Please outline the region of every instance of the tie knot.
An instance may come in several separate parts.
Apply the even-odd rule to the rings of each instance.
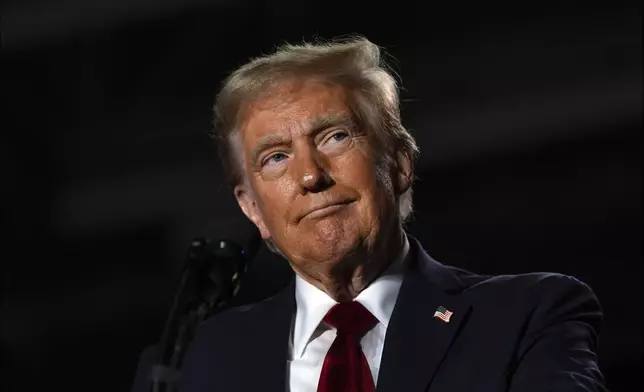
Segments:
[[[361,337],[377,323],[377,320],[363,305],[356,301],[345,302],[334,305],[324,317],[324,321],[328,324],[337,329],[338,334],[345,335],[356,335]]]

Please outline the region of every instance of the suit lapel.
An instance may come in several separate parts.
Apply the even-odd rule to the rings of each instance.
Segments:
[[[425,391],[432,380],[453,341],[466,321],[471,305],[456,294],[463,289],[463,285],[457,277],[444,266],[430,258],[424,251],[416,240],[410,237],[410,250],[408,268],[387,331],[377,386],[377,392],[395,392],[399,391],[414,392]],[[440,306],[452,312],[449,323],[433,316]]]
[[[241,391],[251,391],[282,392],[286,390],[287,382],[287,363],[289,347],[289,342],[292,319],[295,310],[294,289],[294,281],[289,286],[263,306],[260,312],[256,314],[257,332],[244,341],[243,351],[247,354],[240,365],[248,370],[248,376],[240,380]]]

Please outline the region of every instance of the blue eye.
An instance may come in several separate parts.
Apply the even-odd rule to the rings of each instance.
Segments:
[[[333,135],[333,138],[337,141],[343,140],[345,138],[349,136],[345,133],[337,133]]]
[[[338,132],[334,134],[330,137],[334,140],[332,141],[342,141],[348,137],[349,135],[345,132]]]
[[[265,164],[266,163],[270,163],[273,162],[277,163],[281,161],[286,158],[286,154],[281,153],[277,153],[272,155],[266,160]]]

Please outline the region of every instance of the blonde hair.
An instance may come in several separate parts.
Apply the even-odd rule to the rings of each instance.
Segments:
[[[250,104],[285,83],[312,78],[343,87],[349,96],[349,105],[358,124],[364,128],[375,142],[380,155],[376,159],[381,169],[383,163],[392,162],[397,151],[404,151],[414,163],[419,152],[414,138],[401,123],[399,105],[399,87],[389,68],[381,56],[381,49],[364,37],[352,37],[329,42],[305,43],[298,45],[287,44],[280,47],[272,54],[256,58],[237,69],[225,80],[214,105],[214,135],[218,143],[220,156],[228,182],[232,187],[244,181],[244,176],[239,157],[234,156],[235,150],[232,146],[232,136],[237,133]],[[399,213],[403,223],[412,212],[412,186],[399,199]]]

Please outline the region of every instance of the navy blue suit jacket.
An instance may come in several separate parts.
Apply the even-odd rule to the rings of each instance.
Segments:
[[[596,297],[588,286],[576,279],[565,275],[550,273],[498,276],[482,276],[441,264],[429,257],[416,240],[410,237],[409,265],[388,327],[376,392],[486,392],[605,391],[602,375],[597,365],[596,350],[602,311]],[[180,392],[284,392],[288,384],[287,361],[291,323],[295,311],[294,286],[292,282],[282,293],[258,304],[232,309],[209,319],[199,326],[195,337],[188,350],[182,370]],[[141,358],[133,392],[147,392],[145,385],[153,348],[145,351]],[[440,305],[453,313],[448,323],[433,316]]]

